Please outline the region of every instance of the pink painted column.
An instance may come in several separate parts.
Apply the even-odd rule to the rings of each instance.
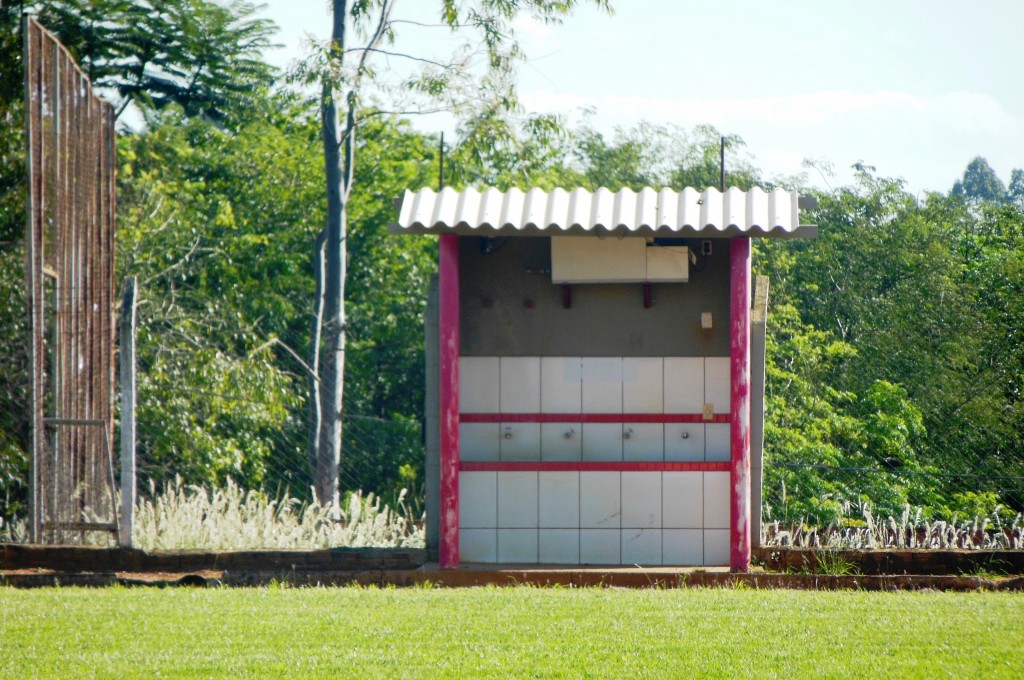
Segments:
[[[730,510],[730,569],[734,572],[749,572],[751,558],[750,492],[750,338],[751,270],[750,238],[741,237],[730,240],[730,365],[731,415],[730,438],[731,459],[730,470],[731,487]]]
[[[442,569],[454,569],[459,567],[459,389],[459,298],[458,235],[444,234],[439,237],[439,387],[440,484],[439,561]]]

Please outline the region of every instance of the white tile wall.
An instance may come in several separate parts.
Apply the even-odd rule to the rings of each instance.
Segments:
[[[705,370],[703,357],[665,357],[664,362],[664,413],[700,413],[704,400],[704,376]]]
[[[464,472],[460,474],[460,558],[467,562],[544,563],[570,564],[727,565],[729,559],[728,498],[728,472],[541,472]]]
[[[615,472],[580,472],[580,526],[584,528],[613,528],[618,529],[621,525],[620,482],[621,473]]]
[[[497,483],[497,525],[499,529],[514,528],[536,528],[538,524],[538,472],[515,472],[507,471],[498,474]]]
[[[649,358],[628,357],[623,359],[622,371],[623,379],[623,413],[663,413],[663,380],[664,374],[663,359],[659,357]]]
[[[709,423],[705,425],[705,460],[712,462],[728,462],[731,460],[730,449],[730,424],[726,423]]]
[[[703,423],[665,423],[665,460],[671,462],[700,462],[704,461],[705,441],[705,427]]]
[[[665,528],[680,529],[699,529],[703,527],[703,494],[704,490],[703,477],[705,473],[699,472],[663,472],[662,476],[663,490],[663,519],[662,524]]]
[[[503,563],[538,563],[538,529],[497,529],[497,561]]]
[[[558,564],[727,565],[729,560],[730,476],[728,472],[516,472],[460,472],[460,558],[467,562],[544,563]],[[716,414],[729,413],[729,358],[462,357],[460,368],[461,409],[468,413],[700,413],[703,403],[712,403]],[[729,461],[729,423],[576,423],[467,423],[460,426],[461,457],[468,461]]]
[[[580,357],[542,357],[540,366],[541,376],[540,380],[541,398],[541,404],[540,413],[580,413],[582,402],[582,369]]]
[[[580,564],[599,564],[616,565],[621,564],[620,553],[621,532],[617,530],[601,529],[581,529],[579,533],[580,559]]]
[[[623,461],[655,461],[659,462],[664,460],[664,425],[660,423],[626,423],[622,425],[623,447]]]
[[[622,357],[585,357],[581,359],[583,384],[582,391],[582,409],[584,413],[622,413]]]
[[[704,527],[710,529],[728,529],[730,525],[730,472],[704,472]]]
[[[497,357],[460,357],[459,368],[460,411],[468,413],[499,413],[499,361]]]
[[[662,531],[657,529],[623,529],[621,533],[621,563],[628,565],[653,566],[662,564]]]
[[[499,449],[501,461],[540,461],[540,423],[501,423],[499,434]]]
[[[730,388],[730,357],[706,357],[705,362],[705,402],[713,404],[715,414],[729,413],[731,401]]]
[[[681,566],[695,566],[704,564],[703,545],[703,529],[665,529],[662,533],[663,553],[662,557],[664,565]]]
[[[460,527],[469,529],[474,528],[493,528],[497,526],[496,505],[497,483],[497,472],[460,472],[459,477],[459,505]]]
[[[538,413],[540,409],[540,357],[500,357],[500,413]]]
[[[622,517],[621,524],[623,528],[660,528],[662,524],[662,472],[622,472],[621,477],[621,499]]]
[[[467,562],[487,562],[492,563],[497,561],[497,529],[468,529],[462,528],[459,533],[459,550],[460,560]]]
[[[580,472],[541,472],[539,476],[539,526],[543,528],[570,528],[575,529],[580,526]]]
[[[462,423],[459,427],[459,447],[461,460],[470,461],[486,461],[491,462],[499,460],[499,423]]]
[[[623,431],[621,423],[583,423],[582,428],[582,461],[610,461],[614,462],[623,460],[623,444],[622,435]]]
[[[581,461],[582,423],[541,423],[541,460],[546,461]]]
[[[576,529],[539,529],[539,562],[551,564],[580,564],[580,532]]]
[[[730,561],[730,552],[729,529],[704,529],[704,564],[711,566],[728,566]]]

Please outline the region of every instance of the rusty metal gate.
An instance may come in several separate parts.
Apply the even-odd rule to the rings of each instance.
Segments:
[[[112,456],[114,379],[114,264],[115,160],[114,115],[112,107],[93,93],[92,85],[57,38],[30,16],[23,20],[25,83],[27,170],[29,178],[26,270],[31,336],[30,355],[31,365],[30,538],[33,542],[70,543],[85,541],[90,532],[116,532],[116,494]]]

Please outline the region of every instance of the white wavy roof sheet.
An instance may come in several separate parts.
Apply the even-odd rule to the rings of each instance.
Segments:
[[[645,188],[638,192],[625,188],[615,192],[602,188],[593,192],[583,189],[568,191],[558,188],[548,192],[535,188],[525,192],[515,188],[503,192],[494,188],[457,190],[445,188],[438,192],[425,188],[415,192],[407,191],[399,201],[399,220],[389,226],[392,233],[428,234],[449,233],[464,235],[563,235],[595,233],[713,237],[752,236],[782,238],[814,238],[818,227],[799,223],[800,198],[796,192],[777,189],[767,192],[757,188],[746,191],[731,187],[723,193],[712,187],[701,192],[691,188],[678,192],[668,189]]]

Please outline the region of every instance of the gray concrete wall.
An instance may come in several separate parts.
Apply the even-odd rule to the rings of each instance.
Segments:
[[[572,302],[570,309],[563,309],[562,286],[550,283],[550,239],[543,237],[515,237],[494,239],[490,254],[482,254],[480,237],[460,238],[460,297],[461,355],[470,356],[729,356],[729,240],[713,240],[713,254],[691,266],[689,283],[651,284],[653,306],[644,308],[642,284],[579,284],[571,286]],[[713,329],[701,329],[701,312],[713,313]],[[687,240],[687,245],[699,252],[700,240]]]
[[[440,476],[439,463],[439,369],[438,336],[438,278],[436,274],[430,279],[425,317],[425,407],[424,413],[425,425],[426,544],[429,561],[437,561],[439,557]]]

